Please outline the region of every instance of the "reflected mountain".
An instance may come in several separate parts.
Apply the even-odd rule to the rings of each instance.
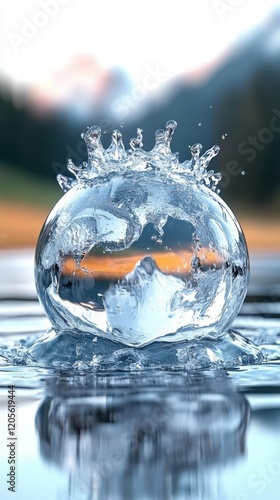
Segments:
[[[246,399],[233,391],[226,380],[217,374],[193,376],[186,374],[156,374],[158,375],[128,375],[93,378],[87,388],[81,386],[74,390],[75,381],[55,385],[54,393],[43,402],[36,415],[36,427],[38,432],[42,458],[69,472],[68,499],[117,499],[205,499],[224,498],[221,485],[223,471],[229,462],[237,461],[244,454],[246,433],[250,410]]]

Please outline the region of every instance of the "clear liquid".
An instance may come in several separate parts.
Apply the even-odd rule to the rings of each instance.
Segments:
[[[165,131],[157,130],[155,147],[148,153],[142,149],[142,135],[139,129],[136,139],[131,140],[131,151],[125,151],[119,131],[114,131],[109,149],[105,150],[100,141],[100,130],[93,126],[85,135],[89,153],[89,162],[77,168],[71,161],[68,167],[77,180],[58,177],[61,185],[67,192],[52,211],[41,233],[36,250],[36,280],[39,297],[57,333],[62,330],[71,329],[81,333],[88,333],[129,346],[142,347],[156,341],[173,342],[201,338],[206,335],[219,336],[229,327],[240,308],[245,297],[249,274],[248,253],[242,230],[234,216],[215,192],[219,175],[207,170],[208,163],[219,151],[214,147],[201,156],[201,145],[197,144],[191,148],[192,159],[181,164],[170,148],[171,138],[175,128],[175,122],[168,122]]]

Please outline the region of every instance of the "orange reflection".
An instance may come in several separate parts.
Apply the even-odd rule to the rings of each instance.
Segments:
[[[132,271],[137,263],[148,254],[138,254],[119,256],[109,255],[111,256],[89,256],[84,259],[79,268],[72,257],[67,257],[62,261],[61,271],[63,275],[70,276],[74,273],[76,277],[84,278],[92,276],[98,279],[120,279],[124,278],[126,274]],[[177,252],[154,252],[152,256],[160,270],[166,274],[175,274],[184,275],[190,273],[192,261],[194,254],[192,250],[185,250]],[[210,249],[202,248],[197,252],[197,256],[203,266],[209,267],[216,264],[219,268],[223,261],[222,257]]]

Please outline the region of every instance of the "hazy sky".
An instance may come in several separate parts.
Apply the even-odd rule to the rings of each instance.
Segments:
[[[123,66],[136,83],[142,78],[148,64],[154,70],[161,71],[167,78],[183,71],[190,71],[216,58],[241,36],[248,34],[252,28],[264,20],[275,6],[280,7],[280,0],[270,0],[175,0],[168,2],[161,0],[143,0],[137,3],[126,0],[111,1],[81,0],[30,0],[18,1],[0,0],[0,29],[1,33],[0,72],[11,78],[15,83],[38,82],[65,65],[73,55],[81,52],[93,55],[104,67]]]

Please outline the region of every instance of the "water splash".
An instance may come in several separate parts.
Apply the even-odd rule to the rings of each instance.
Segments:
[[[120,130],[113,130],[111,145],[105,150],[101,141],[101,128],[97,126],[93,126],[88,129],[86,133],[81,135],[86,143],[88,151],[88,162],[84,162],[77,167],[70,158],[66,166],[70,173],[74,175],[74,179],[60,174],[56,177],[64,193],[68,191],[78,183],[82,185],[91,180],[104,177],[111,172],[122,174],[128,171],[142,171],[151,170],[172,177],[177,175],[186,176],[204,185],[217,192],[217,184],[221,180],[222,175],[213,171],[207,171],[208,166],[212,158],[216,156],[219,152],[220,148],[216,145],[207,151],[201,156],[202,147],[200,144],[196,144],[191,147],[191,151],[192,159],[180,164],[177,154],[172,152],[171,147],[172,138],[177,126],[176,120],[167,121],[165,130],[161,129],[157,130],[155,134],[155,147],[149,152],[143,151],[143,140],[142,129],[138,128],[136,138],[132,138],[129,143],[131,149],[125,150]]]
[[[241,228],[230,210],[217,194],[221,174],[208,169],[209,163],[219,153],[219,146],[214,146],[203,154],[201,144],[195,144],[190,148],[191,158],[181,163],[177,153],[172,153],[171,144],[177,125],[174,120],[168,120],[165,129],[156,130],[154,147],[149,151],[144,151],[142,129],[137,128],[136,137],[130,140],[130,149],[125,150],[120,130],[113,130],[111,145],[106,149],[102,146],[100,126],[90,127],[83,136],[88,150],[88,161],[77,166],[69,159],[67,167],[73,177],[58,175],[58,181],[66,194],[58,203],[49,216],[39,238],[36,251],[36,284],[39,297],[56,333],[37,343],[29,352],[32,359],[40,360],[50,347],[55,353],[55,347],[62,337],[71,364],[87,362],[83,359],[73,357],[70,345],[74,335],[80,338],[79,347],[97,336],[99,342],[94,342],[91,359],[95,366],[107,366],[105,358],[101,356],[97,346],[108,355],[111,350],[115,366],[120,367],[119,360],[127,366],[132,356],[132,366],[155,366],[155,357],[161,359],[162,366],[187,366],[190,362],[195,366],[203,366],[208,363],[216,365],[225,361],[233,343],[242,354],[243,347],[237,338],[232,339],[227,332],[239,310],[245,297],[249,275],[247,247]],[[199,342],[215,339],[219,349]],[[259,359],[252,346],[250,362]],[[226,347],[219,341],[220,337],[224,338]],[[159,346],[167,356],[158,353]],[[147,352],[151,352],[151,357],[147,362]],[[198,349],[203,351],[203,356],[198,355]]]
[[[231,330],[218,339],[208,338],[197,340],[178,342],[172,344],[164,341],[153,343],[140,349],[125,346],[120,342],[115,342],[86,333],[81,337],[81,333],[71,330],[61,330],[58,335],[52,330],[43,335],[8,342],[0,344],[0,366],[6,365],[53,368],[62,369],[73,369],[77,371],[112,372],[118,371],[165,370],[215,370],[234,369],[239,366],[259,365],[272,359],[261,347],[246,339],[236,331]]]

